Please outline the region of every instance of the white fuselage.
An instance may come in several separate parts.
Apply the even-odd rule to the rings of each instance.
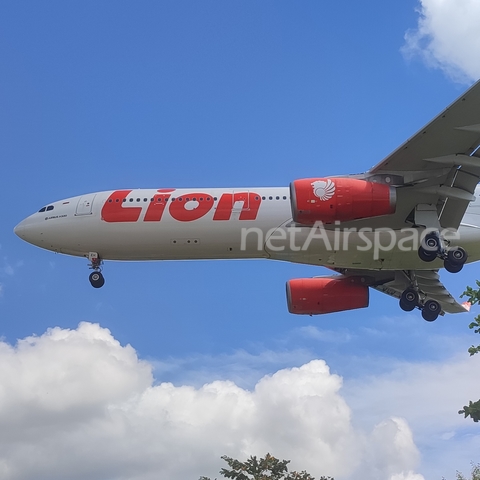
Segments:
[[[390,234],[375,232],[342,232],[342,226],[326,225],[323,232],[317,231],[312,237],[312,227],[293,225],[289,187],[269,187],[265,188],[205,189],[147,189],[108,191],[74,197],[50,204],[21,222],[14,230],[17,235],[34,245],[63,254],[88,257],[90,252],[96,252],[102,260],[157,260],[265,258],[342,268],[383,269],[404,269],[441,268],[441,260],[426,264],[418,258],[417,247],[412,240],[411,250],[398,248],[396,244],[391,248],[386,248],[390,242]],[[451,243],[462,246],[469,252],[468,262],[480,260],[480,200],[470,203],[458,232],[458,238]],[[368,238],[373,243],[379,240],[381,248],[366,248]],[[396,231],[398,238],[407,235]],[[480,192],[477,186],[477,199]]]

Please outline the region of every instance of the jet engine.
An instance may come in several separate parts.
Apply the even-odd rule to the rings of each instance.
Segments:
[[[396,202],[396,191],[394,187],[388,185],[350,178],[310,178],[293,181],[290,186],[292,215],[295,222],[306,225],[313,225],[317,220],[327,224],[337,221],[345,221],[391,214],[395,212]]]
[[[349,277],[336,276],[334,277],[321,277],[301,279],[293,279],[287,282],[286,288],[287,292],[288,311],[293,314],[304,314],[308,315],[323,314],[367,307],[369,303],[369,288],[354,277]]]

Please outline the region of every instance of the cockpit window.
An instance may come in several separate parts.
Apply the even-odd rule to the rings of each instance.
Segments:
[[[39,210],[39,213],[47,211],[50,211],[54,209],[54,206],[53,205],[49,205],[51,206],[44,207]]]

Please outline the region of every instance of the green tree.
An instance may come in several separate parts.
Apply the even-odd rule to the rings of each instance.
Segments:
[[[480,480],[480,464],[476,464],[476,465],[472,463],[472,466],[471,477],[468,479],[462,473],[457,471],[456,476],[456,480],[476,480]],[[444,478],[441,480],[445,480]]]
[[[465,405],[458,413],[463,414],[465,418],[471,417],[474,422],[478,422],[480,419],[480,400],[475,402],[469,401],[469,405]],[[468,286],[462,296],[466,296],[472,306],[480,302],[480,281],[476,280],[477,289]],[[473,330],[475,334],[480,334],[480,315],[476,316],[474,321],[470,323],[469,328]],[[480,345],[472,345],[468,350],[470,357],[480,352]]]
[[[267,453],[264,458],[257,459],[257,456],[252,456],[244,462],[225,456],[220,457],[226,461],[230,469],[222,468],[219,473],[225,478],[236,480],[314,480],[316,479],[305,471],[299,472],[288,472],[287,464],[291,462],[287,460],[281,461]],[[322,476],[319,480],[335,480],[331,477],[326,477]],[[202,476],[199,480],[210,480],[210,478]]]

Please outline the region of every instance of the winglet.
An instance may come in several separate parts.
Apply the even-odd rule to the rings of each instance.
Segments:
[[[464,307],[467,312],[469,312],[471,307],[471,303],[467,301],[468,302],[463,302],[461,305]]]

